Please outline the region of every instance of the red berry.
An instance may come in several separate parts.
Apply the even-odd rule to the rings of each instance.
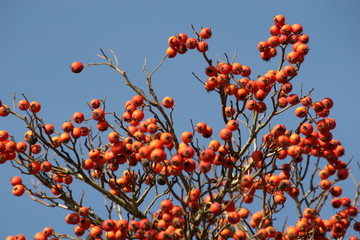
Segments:
[[[80,73],[83,69],[84,67],[82,63],[80,62],[73,62],[70,66],[72,72],[76,73]]]

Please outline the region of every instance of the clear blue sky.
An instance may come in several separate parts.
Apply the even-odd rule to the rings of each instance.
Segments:
[[[310,52],[294,85],[298,90],[301,82],[305,91],[315,88],[313,98],[331,97],[335,103],[331,115],[338,123],[333,135],[342,142],[346,149],[345,162],[352,157],[354,162],[359,160],[359,119],[358,102],[360,82],[359,72],[360,1],[276,1],[117,1],[76,1],[13,1],[0,1],[0,99],[6,104],[11,105],[15,91],[20,99],[23,92],[28,98],[42,103],[42,115],[47,122],[52,122],[57,128],[75,112],[87,110],[86,103],[92,99],[107,97],[108,110],[123,111],[123,102],[132,96],[119,75],[108,67],[92,67],[77,75],[69,71],[69,64],[74,61],[91,62],[101,61],[96,56],[101,48],[107,51],[111,47],[118,55],[120,65],[137,84],[145,83],[141,68],[146,57],[150,69],[157,65],[164,55],[168,37],[181,32],[192,34],[190,23],[197,27],[212,27],[213,37],[208,41],[210,45],[209,56],[215,59],[225,53],[231,55],[237,49],[237,61],[253,68],[252,78],[276,67],[277,60],[265,64],[260,59],[256,46],[259,41],[267,39],[273,16],[279,14],[285,15],[288,23],[301,23],[306,33],[310,35]],[[177,103],[178,131],[190,129],[190,117],[196,122],[205,121],[215,125],[222,119],[216,119],[214,95],[206,93],[190,73],[195,72],[201,76],[206,65],[204,61],[195,51],[172,59],[168,59],[158,72],[154,81],[160,97],[172,96]],[[9,235],[24,234],[30,239],[37,232],[48,226],[56,227],[57,231],[71,233],[73,228],[64,222],[66,211],[46,208],[31,201],[27,195],[21,198],[12,197],[9,181],[10,177],[19,173],[8,164],[0,165],[0,240]],[[8,130],[18,139],[22,138],[23,128],[19,128],[18,121],[0,118],[0,128]],[[94,204],[103,204],[103,198],[98,198]],[[352,185],[347,191],[354,191]]]

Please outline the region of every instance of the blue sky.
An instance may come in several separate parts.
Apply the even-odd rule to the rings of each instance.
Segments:
[[[277,59],[267,63],[261,61],[256,46],[259,41],[267,39],[273,16],[279,14],[285,15],[287,23],[302,23],[305,33],[310,35],[310,52],[294,85],[294,89],[300,89],[300,82],[305,92],[314,88],[313,98],[331,97],[336,103],[330,115],[337,120],[337,129],[333,132],[346,148],[345,160],[352,158],[355,163],[360,157],[359,144],[360,131],[358,127],[360,115],[358,110],[359,82],[359,44],[360,34],[358,30],[360,1],[304,1],[300,2],[268,1],[129,1],[78,1],[14,1],[0,1],[0,98],[5,104],[12,105],[14,91],[19,99],[23,92],[28,98],[42,103],[42,116],[58,128],[75,112],[87,110],[86,103],[95,98],[107,98],[107,110],[122,112],[125,101],[133,95],[125,86],[122,78],[109,68],[103,66],[86,68],[80,75],[69,72],[69,64],[75,60],[87,63],[101,61],[97,56],[101,47],[107,52],[110,47],[117,53],[120,65],[136,83],[143,86],[145,79],[140,69],[146,57],[149,69],[154,68],[164,56],[168,37],[183,32],[192,35],[191,24],[197,29],[211,27],[214,35],[209,41],[209,56],[214,59],[227,53],[230,57],[237,50],[237,61],[252,67],[252,78],[277,67]],[[190,73],[194,72],[201,76],[206,65],[200,55],[193,51],[173,59],[167,59],[155,76],[154,85],[160,97],[172,96],[177,103],[175,115],[179,132],[190,129],[190,117],[194,122],[206,121],[215,126],[222,120],[216,118],[216,99],[213,94],[207,94]],[[66,225],[63,219],[68,212],[55,209],[49,209],[33,202],[27,197],[17,198],[11,195],[10,177],[19,173],[8,164],[0,165],[0,222],[1,226],[0,239],[8,235],[24,234],[29,238],[46,226],[55,226],[58,231],[71,232],[73,226]],[[19,127],[20,122],[5,118],[0,118],[0,128],[8,130],[17,138],[22,138],[24,129]],[[351,192],[354,186],[345,190]],[[99,198],[98,202],[102,204],[103,200]]]

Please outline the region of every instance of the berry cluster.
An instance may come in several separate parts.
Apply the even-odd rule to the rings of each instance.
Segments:
[[[303,29],[302,25],[298,24],[294,24],[292,25],[286,24],[284,15],[276,15],[273,20],[275,24],[271,26],[269,30],[271,37],[269,37],[267,41],[260,41],[257,46],[257,47],[260,52],[260,56],[264,61],[268,61],[277,55],[276,47],[280,45],[285,46],[291,43],[292,47],[292,51],[287,54],[286,59],[289,63],[294,64],[300,64],[304,61],[304,57],[309,51],[309,47],[306,45],[309,41],[309,36],[303,33]]]
[[[212,36],[212,32],[210,28],[202,28],[199,34],[198,33],[199,38],[198,39],[192,38],[188,38],[188,36],[184,33],[180,33],[176,36],[172,36],[168,39],[168,43],[169,47],[166,50],[166,56],[169,58],[173,58],[178,54],[176,53],[182,54],[186,53],[188,49],[194,49],[196,48],[199,52],[204,53],[208,50],[208,43],[204,40],[208,39]]]

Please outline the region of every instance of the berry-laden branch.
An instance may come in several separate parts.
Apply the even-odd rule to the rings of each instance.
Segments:
[[[74,225],[74,237],[56,232],[49,227],[35,234],[35,240],[75,238],[84,236],[88,239],[140,239],[144,240],[231,239],[239,240],[248,239],[343,239],[349,234],[351,227],[356,231],[360,231],[360,224],[357,219],[358,210],[359,186],[353,199],[342,194],[341,181],[348,181],[349,164],[344,161],[345,148],[332,134],[337,122],[329,116],[334,103],[329,97],[316,101],[311,98],[312,90],[305,95],[293,92],[293,85],[309,51],[309,38],[300,24],[288,25],[283,15],[276,15],[269,30],[271,36],[257,45],[262,61],[278,58],[277,70],[270,70],[256,78],[252,78],[252,68],[236,62],[236,51],[231,62],[225,52],[224,62],[218,57],[216,62],[211,57],[208,41],[212,36],[212,28],[201,28],[199,32],[191,25],[195,38],[182,33],[169,37],[165,56],[149,74],[146,59],[142,68],[147,86],[147,92],[137,86],[119,66],[118,58],[111,48],[111,58],[101,49],[99,57],[106,62],[83,64],[79,61],[71,64],[72,72],[79,73],[89,66],[106,65],[117,71],[135,95],[125,103],[123,113],[106,111],[106,99],[94,99],[89,102],[90,113],[76,112],[57,129],[42,116],[40,102],[28,100],[25,96],[18,102],[14,96],[13,108],[0,102],[0,117],[12,116],[19,119],[25,126],[23,141],[4,130],[0,130],[0,164],[8,163],[22,174],[29,175],[38,180],[31,185],[25,184],[20,176],[14,176],[10,182],[13,187],[12,192],[15,196],[21,196],[26,191],[32,200],[49,207],[59,207],[69,211],[65,218],[66,223]],[[177,123],[182,120],[174,118],[173,112],[178,110],[172,97],[168,96],[160,101],[157,91],[153,88],[154,75],[167,59],[186,54],[195,48],[205,62],[205,73],[192,73],[206,91],[219,99],[218,117],[222,124],[213,129],[207,122],[190,123],[189,130],[178,134]],[[90,191],[105,199],[104,203],[106,211],[102,212],[94,200],[89,198]],[[10,237],[6,240],[25,238],[21,234]],[[329,217],[330,207],[334,213]],[[296,208],[297,218],[292,214]]]

